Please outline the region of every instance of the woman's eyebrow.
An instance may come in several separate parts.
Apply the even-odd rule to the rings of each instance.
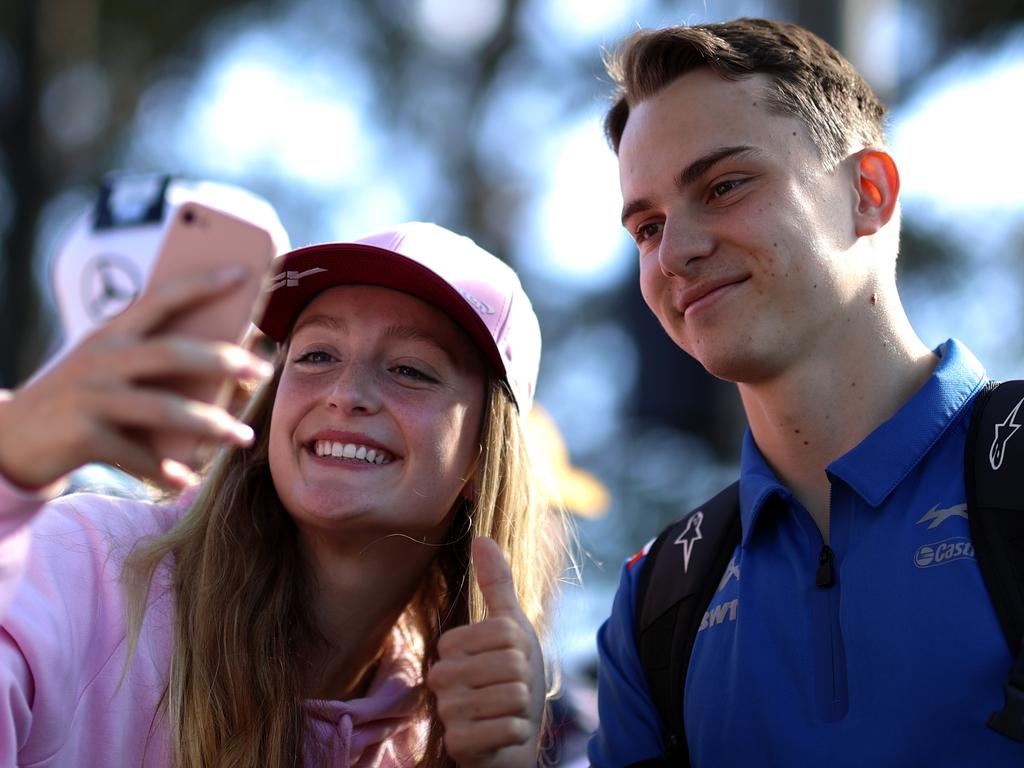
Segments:
[[[344,321],[331,315],[321,314],[314,314],[303,318],[295,324],[290,335],[294,335],[300,330],[307,327],[319,327],[331,330],[343,330],[348,327]]]
[[[400,324],[393,324],[386,327],[383,335],[388,338],[415,341],[425,343],[435,348],[444,354],[450,362],[456,363],[455,356],[451,350],[434,335],[426,332],[419,328],[412,326]]]

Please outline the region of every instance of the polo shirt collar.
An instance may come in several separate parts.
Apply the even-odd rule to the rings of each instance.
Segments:
[[[987,380],[982,366],[972,353],[957,339],[949,339],[935,350],[940,359],[931,377],[892,418],[880,425],[859,444],[826,468],[830,477],[843,481],[871,507],[879,507],[955,421],[965,407]],[[763,507],[772,495],[787,500],[793,497],[791,492],[781,483],[760,452],[748,427],[745,435],[741,456],[740,497],[741,501],[742,543],[746,544]]]

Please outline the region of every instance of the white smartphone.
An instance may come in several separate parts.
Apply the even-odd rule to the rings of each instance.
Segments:
[[[248,278],[218,297],[188,308],[159,328],[157,332],[191,336],[200,339],[241,343],[252,320],[261,310],[266,294],[262,289],[275,249],[271,234],[265,229],[251,222],[195,202],[185,202],[174,213],[142,295],[166,279],[190,273],[205,272],[221,267],[238,265],[247,268]],[[172,388],[190,398],[226,407],[235,387],[234,381],[216,381],[183,377],[175,380],[157,382],[160,386]],[[152,444],[159,455],[187,463],[193,463],[201,446],[198,440],[190,434],[170,432],[152,435]]]

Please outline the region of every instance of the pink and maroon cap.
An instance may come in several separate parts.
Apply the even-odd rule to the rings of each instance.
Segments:
[[[432,223],[410,222],[348,242],[317,244],[293,250],[279,257],[274,264],[267,302],[257,326],[271,339],[283,343],[300,311],[321,291],[341,284],[367,284],[397,289],[427,301],[445,312],[468,334],[509,387],[522,416],[529,412],[533,400],[541,350],[541,337],[538,319],[515,271],[471,240]]]

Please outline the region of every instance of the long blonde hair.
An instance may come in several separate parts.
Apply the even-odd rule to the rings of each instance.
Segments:
[[[274,379],[255,393],[245,416],[258,435],[252,447],[224,449],[213,462],[202,487],[183,519],[169,533],[136,546],[125,567],[125,583],[128,593],[129,665],[140,635],[149,590],[158,565],[171,557],[176,610],[172,656],[164,704],[169,722],[175,765],[179,768],[262,766],[273,768],[301,765],[307,745],[300,651],[321,640],[312,611],[313,577],[307,566],[296,527],[277,496],[269,470],[268,443],[270,416],[281,372],[281,361]],[[475,503],[462,502],[452,515],[451,532],[398,625],[420,642],[423,677],[437,657],[437,641],[444,630],[485,617],[483,599],[469,574],[470,544],[474,535],[492,536],[508,558],[522,607],[539,632],[543,631],[545,608],[559,576],[561,547],[541,545],[546,538],[564,542],[566,515],[546,504],[533,477],[520,416],[503,383],[491,377],[481,434]],[[443,733],[433,696],[425,691],[423,708],[430,724],[421,766],[453,766],[443,749]]]

